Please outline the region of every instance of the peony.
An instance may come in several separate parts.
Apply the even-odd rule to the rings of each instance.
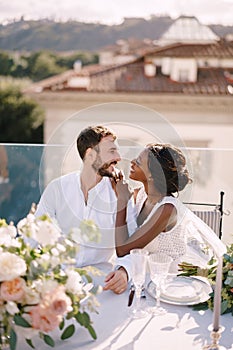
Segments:
[[[0,281],[9,281],[17,277],[25,275],[27,268],[25,261],[20,257],[14,254],[7,252],[2,252],[0,255]]]
[[[42,302],[45,307],[47,311],[53,314],[62,316],[66,313],[72,311],[72,306],[71,308],[72,303],[70,298],[66,295],[64,286],[63,285],[59,285],[55,290],[52,290],[46,294]]]
[[[0,287],[0,297],[5,300],[8,301],[21,301],[25,293],[25,288],[26,284],[23,278],[18,277],[10,281],[3,281]]]
[[[30,310],[30,314],[32,322],[32,327],[41,331],[47,333],[52,331],[59,326],[60,323],[62,319],[62,317],[48,312],[48,309],[43,306],[39,305],[37,305]]]

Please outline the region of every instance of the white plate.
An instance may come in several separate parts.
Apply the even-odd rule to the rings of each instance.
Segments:
[[[210,297],[209,295],[212,291],[211,286],[204,280],[193,277],[177,276],[172,276],[174,277],[169,277],[165,283],[164,289],[161,294],[161,301],[167,303],[177,305],[193,305],[207,301]],[[154,299],[156,294],[155,290],[156,288],[152,281],[150,281],[147,287],[147,291]]]

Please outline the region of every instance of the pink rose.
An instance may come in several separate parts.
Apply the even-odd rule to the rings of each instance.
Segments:
[[[51,314],[53,313],[47,311],[49,310],[42,305],[37,305],[31,309],[30,313],[32,320],[32,326],[34,329],[38,329],[39,331],[47,333],[57,328],[62,320],[62,317],[55,315],[57,314]]]
[[[1,283],[0,290],[0,296],[3,300],[8,301],[21,301],[25,293],[25,289],[24,289],[26,284],[23,278],[18,277],[14,279],[9,281],[5,281]]]
[[[59,315],[63,315],[72,310],[71,303],[71,299],[66,295],[64,286],[60,286],[55,289],[47,293],[46,294],[43,300],[43,304],[46,305],[47,310],[53,314]]]

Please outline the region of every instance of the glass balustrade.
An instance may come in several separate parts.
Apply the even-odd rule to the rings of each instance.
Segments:
[[[75,171],[81,168],[81,162],[74,145],[58,145],[14,144],[0,144],[0,217],[16,223],[27,214],[31,207],[32,203],[38,203],[41,194],[45,187],[52,179],[72,171]],[[218,203],[220,199],[220,191],[225,191],[223,209],[226,214],[223,215],[222,239],[228,244],[233,242],[233,225],[232,221],[233,205],[232,195],[233,187],[233,167],[232,163],[233,155],[233,149],[188,148],[184,150],[187,160],[193,183],[180,193],[180,198],[186,202]],[[122,157],[119,167],[123,169],[127,178],[130,167],[130,160],[136,156],[140,152],[140,147],[130,146],[120,146],[120,150]],[[131,182],[132,187],[137,185]]]

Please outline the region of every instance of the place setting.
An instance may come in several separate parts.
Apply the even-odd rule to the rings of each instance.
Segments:
[[[141,318],[150,315],[157,316],[167,314],[166,306],[161,306],[160,302],[168,304],[184,306],[195,305],[207,301],[210,297],[210,293],[212,293],[212,289],[206,278],[201,278],[193,276],[184,276],[175,274],[169,272],[173,259],[168,255],[162,252],[158,252],[150,254],[143,249],[134,249],[130,251],[132,267],[132,283],[129,294],[128,305],[131,307],[129,312],[133,318]],[[145,291],[148,297],[150,298],[146,298]]]

